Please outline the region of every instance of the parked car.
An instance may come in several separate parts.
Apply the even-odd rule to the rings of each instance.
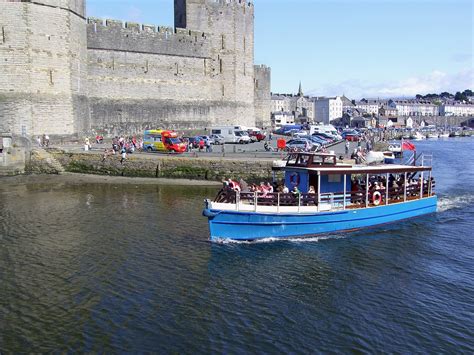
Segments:
[[[290,151],[295,149],[300,150],[305,150],[309,145],[309,149],[312,150],[316,147],[314,145],[310,140],[306,139],[291,139],[286,143],[286,147],[285,150]]]
[[[211,141],[211,145],[212,143],[212,139],[210,137],[206,136],[195,136],[193,137],[189,137],[187,138],[190,143],[191,143],[193,148],[199,148],[199,144],[201,140],[206,140],[206,137],[208,137]]]
[[[198,148],[199,146],[199,142],[200,138],[199,136],[195,136],[193,137],[184,137],[189,141],[187,142],[191,143],[193,148]]]
[[[318,144],[318,146],[325,145],[329,142],[328,141],[320,137],[316,136],[308,136],[308,139],[314,144]]]
[[[354,141],[356,142],[360,140],[360,135],[354,132],[343,132],[342,134],[342,138],[348,141]]]
[[[327,133],[315,132],[317,133],[313,133],[313,135],[319,136],[324,138],[330,140],[331,142],[336,140],[337,138],[337,137],[331,134]]]
[[[305,138],[309,136],[308,131],[302,130],[297,132],[296,132],[292,134],[294,136],[292,137],[299,138]]]
[[[259,141],[265,140],[266,136],[265,135],[262,131],[249,131],[248,133],[252,141],[261,142]]]
[[[251,142],[250,136],[249,136],[247,132],[239,130],[237,130],[234,132],[237,139],[237,143],[242,144],[247,144]]]
[[[223,136],[218,134],[213,134],[209,137],[211,138],[211,144],[218,145],[223,145],[225,142],[225,140]]]
[[[316,137],[326,142],[325,144],[328,144],[333,142],[334,140],[331,138],[324,136],[319,133],[315,133],[311,136],[314,137]]]

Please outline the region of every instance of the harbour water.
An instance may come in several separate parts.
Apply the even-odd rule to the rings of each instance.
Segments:
[[[215,353],[328,352],[415,352],[472,353],[474,349],[474,166],[474,138],[461,138],[416,142],[418,150],[434,154],[434,174],[440,199],[438,214],[350,234],[321,236],[303,240],[215,245],[208,242],[207,220],[201,216],[204,198],[214,196],[217,188],[123,184],[70,183],[40,178],[36,181],[0,180],[0,352],[32,352],[71,351]]]

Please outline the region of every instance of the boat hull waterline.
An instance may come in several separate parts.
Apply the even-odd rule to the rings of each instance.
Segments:
[[[247,241],[271,238],[276,239],[280,238],[285,239],[295,237],[301,237],[338,232],[348,231],[390,223],[436,212],[437,206],[437,195],[426,198],[375,207],[357,208],[328,212],[304,213],[266,213],[205,209],[202,215],[208,217],[211,241],[216,242],[227,240]]]

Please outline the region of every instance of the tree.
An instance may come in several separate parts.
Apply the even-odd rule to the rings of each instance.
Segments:
[[[454,96],[448,92],[442,92],[440,95],[441,98],[451,98]]]
[[[467,97],[464,93],[458,92],[456,92],[454,99],[457,101],[467,101]]]
[[[417,94],[416,96],[416,100],[417,99],[419,100],[423,98],[423,95],[419,94]]]
[[[467,97],[468,96],[474,96],[474,92],[472,90],[468,89],[464,90],[462,94],[463,94]]]

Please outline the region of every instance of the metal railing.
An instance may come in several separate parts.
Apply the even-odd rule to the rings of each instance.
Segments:
[[[219,203],[224,203],[235,204],[235,208],[238,212],[243,205],[248,206],[245,210],[251,209],[256,212],[259,207],[276,207],[278,213],[282,207],[296,207],[299,213],[303,207],[315,207],[318,212],[324,207],[324,211],[344,210],[348,208],[358,208],[375,207],[381,205],[386,205],[434,196],[435,180],[424,180],[423,184],[418,183],[414,184],[404,184],[400,186],[376,190],[367,190],[363,188],[357,191],[322,193],[318,196],[316,193],[309,194],[242,192],[222,189],[218,194],[214,202]]]

